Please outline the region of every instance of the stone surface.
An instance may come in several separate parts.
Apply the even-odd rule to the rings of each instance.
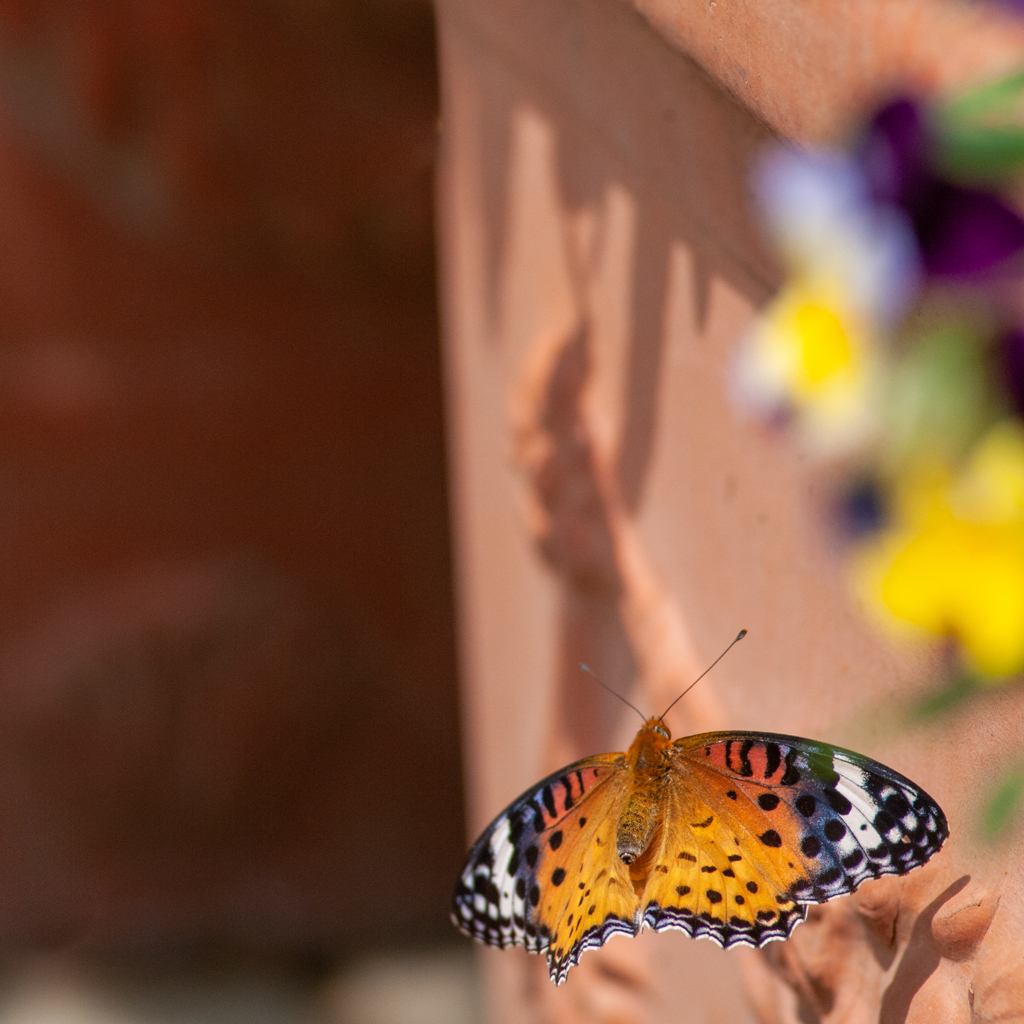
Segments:
[[[673,933],[615,939],[584,957],[563,988],[552,988],[542,959],[515,951],[485,951],[489,1001],[494,1021],[901,1022],[1016,1019],[1024,942],[1020,841],[987,848],[979,839],[980,810],[992,780],[1018,757],[1024,741],[1024,693],[1012,688],[924,726],[901,726],[901,702],[930,684],[938,667],[924,652],[889,648],[860,617],[821,515],[828,482],[782,438],[740,417],[729,399],[729,368],[736,343],[780,279],[759,242],[746,200],[749,160],[777,129],[806,140],[836,135],[865,97],[900,77],[938,87],[999,72],[1024,55],[1024,36],[995,14],[937,3],[818,4],[640,3],[650,22],[620,0],[439,0],[444,128],[440,195],[444,313],[471,834],[535,779],[578,756],[626,747],[636,719],[576,668],[582,660],[646,712],[666,706],[743,626],[751,635],[668,716],[674,734],[729,727],[803,734],[857,749],[907,774],[936,797],[949,816],[953,836],[940,855],[902,881],[881,881],[813,912],[789,942],[731,955]],[[737,68],[763,76],[765,91],[742,107]],[[723,16],[733,30],[713,54],[706,35]]]

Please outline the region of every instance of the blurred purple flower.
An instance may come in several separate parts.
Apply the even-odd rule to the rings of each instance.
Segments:
[[[861,146],[860,160],[871,191],[876,199],[910,208],[914,205],[926,188],[930,175],[928,164],[927,139],[918,107],[909,99],[898,99],[879,110],[870,122],[867,134]]]
[[[880,110],[872,120],[859,157],[872,194],[877,200],[902,206],[912,221],[926,271],[932,276],[952,278],[974,277],[989,271],[1024,248],[1024,219],[989,192],[947,182],[938,177],[929,164],[927,131],[919,108],[910,99],[897,99]]]

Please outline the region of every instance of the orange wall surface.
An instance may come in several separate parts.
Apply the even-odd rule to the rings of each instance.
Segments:
[[[744,626],[750,634],[667,718],[675,736],[724,727],[811,736],[861,751],[908,775],[936,797],[949,816],[952,837],[943,851],[910,877],[866,883],[857,894],[816,908],[788,942],[730,953],[672,932],[614,939],[584,956],[561,989],[550,984],[544,959],[518,950],[484,951],[493,1021],[918,1022],[1019,1019],[1024,1010],[1024,896],[1020,839],[986,851],[975,838],[983,785],[1024,747],[1024,695],[1019,688],[926,727],[897,729],[894,707],[928,682],[936,667],[927,655],[890,648],[860,614],[821,516],[828,481],[783,439],[741,416],[729,396],[729,374],[737,343],[781,280],[754,227],[747,197],[750,161],[765,143],[783,133],[801,140],[840,139],[854,116],[896,81],[933,89],[975,81],[1019,64],[1024,53],[1022,28],[979,6],[903,1],[853,4],[588,0],[439,0],[444,135],[440,187],[443,301],[470,833],[474,834],[530,783],[580,755],[626,749],[636,718],[577,669],[581,661],[648,714],[666,707]]]

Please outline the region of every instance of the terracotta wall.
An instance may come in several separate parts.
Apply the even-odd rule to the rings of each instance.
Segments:
[[[447,894],[463,850],[432,227],[432,169],[437,119],[432,11],[422,2],[274,3],[2,3],[0,7],[0,949],[39,945],[113,950],[205,944],[315,951],[449,938]]]
[[[987,850],[976,839],[983,786],[1024,744],[1024,694],[1018,689],[924,728],[897,728],[897,701],[927,683],[935,667],[926,657],[893,650],[874,633],[854,605],[820,513],[827,482],[784,441],[740,417],[728,396],[733,347],[780,280],[758,241],[746,197],[752,155],[777,133],[805,140],[839,137],[861,105],[897,81],[932,90],[996,74],[1024,58],[1022,26],[978,5],[933,2],[776,3],[591,0],[439,0],[444,132],[440,197],[444,314],[471,835],[532,782],[575,757],[626,746],[636,718],[576,669],[582,660],[646,711],[666,706],[743,626],[751,634],[668,718],[676,736],[711,728],[760,729],[815,737],[858,749],[909,775],[936,797],[949,815],[953,838],[928,866],[901,880],[881,880],[819,910],[785,943],[729,954],[673,932],[616,939],[585,955],[562,989],[551,986],[543,959],[517,950],[483,951],[494,1021],[1010,1021],[1024,1016],[1024,894],[1021,839]]]

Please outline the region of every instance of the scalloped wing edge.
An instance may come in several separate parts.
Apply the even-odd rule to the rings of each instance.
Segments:
[[[589,949],[599,948],[615,934],[625,934],[634,937],[640,930],[639,922],[625,920],[610,913],[603,922],[588,929],[577,941],[561,960],[555,959],[549,951],[548,958],[549,973],[556,986],[563,984],[570,969],[578,964],[582,953]]]
[[[795,903],[790,909],[778,911],[772,924],[761,922],[745,922],[721,924],[706,914],[698,915],[688,911],[649,905],[644,914],[643,927],[656,931],[680,930],[692,938],[707,938],[725,950],[738,945],[759,948],[769,942],[787,940],[797,925],[806,920],[807,904]]]

